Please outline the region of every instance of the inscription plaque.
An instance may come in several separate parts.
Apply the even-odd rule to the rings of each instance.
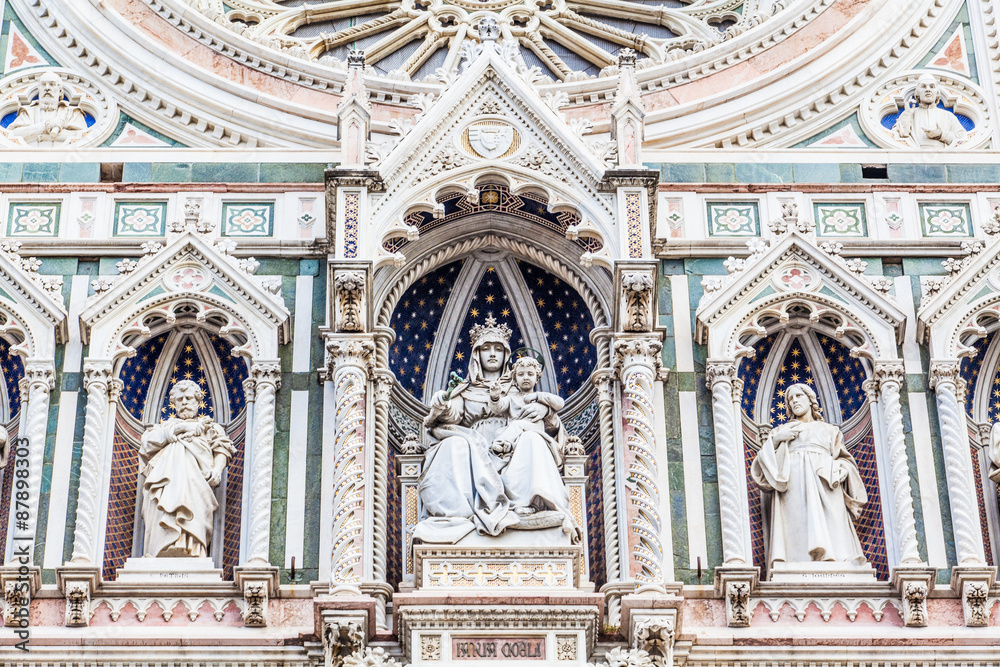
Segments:
[[[484,637],[474,638],[464,637],[457,637],[452,639],[452,660],[545,660],[545,637],[514,638]]]

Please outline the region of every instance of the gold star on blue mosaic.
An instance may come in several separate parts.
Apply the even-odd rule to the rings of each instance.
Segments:
[[[426,373],[426,365],[435,341],[442,315],[463,262],[457,261],[434,270],[419,279],[403,295],[397,305],[390,322],[396,334],[396,340],[390,351],[390,367],[400,385],[416,397],[422,398]]]

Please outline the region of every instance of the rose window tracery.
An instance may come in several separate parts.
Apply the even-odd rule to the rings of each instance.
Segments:
[[[619,49],[634,48],[640,59],[640,67],[666,62],[709,48],[763,22],[784,5],[776,0],[379,0],[372,2],[337,0],[316,3],[294,0],[192,0],[192,4],[214,20],[246,38],[297,57],[340,67],[351,49],[365,50],[366,62],[381,73],[397,79],[447,80],[460,64],[462,43],[475,36],[475,27],[482,18],[492,14],[498,21],[501,39],[515,40],[526,67],[539,67],[542,75],[557,81],[585,79],[615,65]]]

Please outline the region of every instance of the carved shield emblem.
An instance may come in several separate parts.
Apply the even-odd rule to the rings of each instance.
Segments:
[[[515,139],[515,132],[513,127],[507,124],[494,121],[487,123],[479,123],[468,128],[468,137],[469,145],[475,153],[484,158],[496,158],[504,155],[511,149]]]

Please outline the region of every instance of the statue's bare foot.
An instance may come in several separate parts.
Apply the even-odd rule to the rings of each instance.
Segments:
[[[530,516],[536,513],[537,510],[535,508],[528,506],[530,507],[515,507],[514,512],[519,516]]]

